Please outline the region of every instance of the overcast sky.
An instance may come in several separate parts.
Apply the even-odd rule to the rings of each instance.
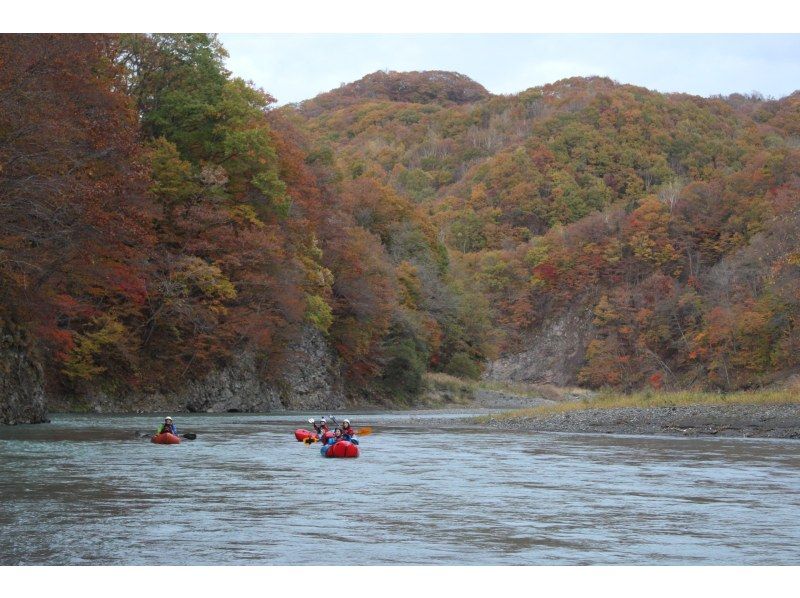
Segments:
[[[228,68],[236,75],[253,81],[277,98],[280,104],[302,101],[378,70],[451,70],[467,75],[494,93],[513,93],[571,76],[601,75],[664,92],[685,92],[701,95],[759,92],[766,96],[783,97],[800,88],[800,35],[756,34],[693,35],[689,34],[640,35],[586,34],[282,34],[221,34],[220,38],[230,54]]]

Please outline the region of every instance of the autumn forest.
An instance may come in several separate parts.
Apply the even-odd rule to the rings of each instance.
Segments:
[[[453,72],[378,72],[301,103],[277,107],[271,95],[225,69],[226,51],[213,34],[139,35],[0,35],[0,332],[24,339],[26,350],[41,367],[48,393],[72,397],[95,391],[119,394],[175,390],[224,366],[246,352],[258,356],[259,375],[276,382],[293,355],[285,349],[309,330],[324,338],[350,392],[409,403],[421,392],[426,371],[478,379],[495,360],[528,350],[540,331],[560,322],[577,322],[582,334],[570,350],[578,357],[566,373],[569,384],[626,391],[644,388],[730,390],[764,387],[800,371],[800,92],[776,100],[755,94],[712,97],[660,93],[603,78],[571,78],[511,95],[494,95],[467,77]]]

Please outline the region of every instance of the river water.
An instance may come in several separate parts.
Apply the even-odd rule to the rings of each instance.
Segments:
[[[800,564],[800,443],[791,441],[497,433],[449,425],[437,417],[378,414],[353,416],[354,426],[373,425],[374,433],[362,438],[359,459],[323,459],[317,447],[295,442],[292,430],[303,425],[306,415],[181,415],[175,420],[180,432],[196,432],[199,438],[171,447],[135,438],[134,431],[154,429],[158,417],[54,415],[51,425],[0,427],[0,564],[138,565],[143,564],[331,564],[553,564]]]

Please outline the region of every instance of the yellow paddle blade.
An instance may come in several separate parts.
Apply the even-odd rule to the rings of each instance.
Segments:
[[[365,436],[371,434],[373,431],[371,427],[364,427],[359,429],[356,433],[356,435],[361,436]]]

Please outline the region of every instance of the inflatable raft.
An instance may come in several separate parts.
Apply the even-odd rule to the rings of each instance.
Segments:
[[[294,433],[297,441],[304,441],[309,438],[315,439],[313,441],[320,441],[319,435],[315,432],[303,429],[297,429]],[[331,430],[324,433],[323,438],[325,440],[334,436],[334,434]]]
[[[359,455],[359,448],[354,444],[346,440],[342,440],[332,445],[328,445],[321,447],[321,454],[326,457],[333,458],[357,458]]]
[[[163,433],[152,436],[151,441],[152,443],[161,444],[180,444],[181,440],[180,437],[175,435],[168,432]]]
[[[319,438],[317,434],[308,430],[302,429],[297,429],[294,433],[297,441],[303,441],[307,438],[315,438],[313,439]]]

